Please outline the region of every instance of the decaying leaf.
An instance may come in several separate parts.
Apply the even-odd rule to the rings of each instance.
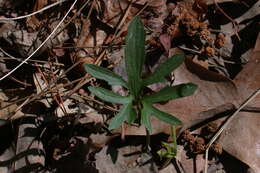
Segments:
[[[233,121],[229,127],[225,131],[220,138],[220,142],[225,150],[235,157],[249,165],[256,173],[260,171],[260,131],[259,133],[260,122],[259,113],[241,112]],[[260,88],[260,51],[259,53],[260,47],[260,35],[258,35],[258,39],[249,62],[234,80],[238,87],[241,100],[244,100],[252,94],[256,90]],[[248,106],[260,107],[260,96],[259,96],[253,100]]]
[[[33,31],[37,30],[39,27],[41,23],[37,17],[36,16],[32,16],[28,18],[27,18],[26,22],[27,26],[28,27],[32,29],[33,29]],[[34,5],[33,12],[37,11],[41,9],[48,4],[48,0],[37,0]]]

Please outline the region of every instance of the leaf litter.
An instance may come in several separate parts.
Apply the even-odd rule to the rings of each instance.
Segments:
[[[124,172],[128,169],[138,172],[150,172],[151,167],[157,172],[194,172],[195,168],[197,172],[203,171],[205,164],[204,155],[208,142],[230,115],[255,91],[260,88],[259,53],[259,41],[257,19],[259,12],[259,1],[246,2],[229,0],[204,2],[205,1],[147,1],[113,0],[101,1],[79,1],[70,15],[65,21],[60,34],[44,45],[42,49],[25,64],[7,78],[1,81],[1,123],[1,129],[12,127],[18,129],[17,133],[10,137],[3,136],[2,141],[6,141],[6,145],[1,146],[1,154],[9,152],[9,156],[1,155],[0,167],[5,171],[47,169],[51,172],[70,172],[77,167],[77,172],[112,172]],[[111,132],[107,130],[107,121],[121,108],[114,104],[104,103],[88,93],[87,86],[101,86],[111,89],[102,81],[91,79],[84,70],[83,64],[97,64],[108,69],[112,69],[124,78],[125,71],[123,63],[124,51],[124,41],[128,24],[136,14],[140,15],[145,25],[147,35],[146,40],[147,60],[144,73],[150,73],[161,63],[161,59],[183,51],[186,55],[185,63],[167,78],[169,82],[151,86],[147,92],[158,91],[166,85],[176,85],[186,82],[192,82],[198,85],[198,90],[194,95],[165,103],[156,104],[156,108],[177,116],[183,122],[183,126],[178,128],[178,150],[176,158],[172,160],[171,164],[163,170],[158,170],[163,163],[156,154],[148,155],[141,153],[145,138],[145,128],[126,124]],[[249,168],[256,173],[260,171],[259,150],[259,117],[259,95],[231,122],[214,145],[216,150],[221,152],[210,152],[208,172],[245,172]],[[4,64],[1,75],[13,69],[21,61],[30,55],[45,39],[65,14],[72,3],[68,1],[35,15],[25,19],[25,26],[22,20],[10,21],[4,21],[0,19],[1,41],[0,46],[6,53],[1,54],[1,64]],[[57,1],[36,0],[34,4],[13,2],[2,0],[0,4],[1,17],[15,17],[34,12]],[[151,123],[153,128],[152,143],[152,152],[156,153],[162,147],[160,141],[170,142],[167,136],[172,132],[170,125],[152,118]],[[28,143],[34,141],[42,146],[37,151],[36,167],[34,161],[28,160],[29,165],[18,159],[17,155],[12,157],[12,152],[19,154],[19,151],[28,151]],[[226,157],[233,158],[235,164],[239,164],[240,169],[231,167]],[[124,95],[126,91],[116,86],[112,89]],[[28,118],[28,114],[32,115],[28,126],[21,123]],[[117,153],[118,157],[115,163],[110,162],[113,155]],[[113,151],[108,155],[109,146],[116,143]],[[41,158],[40,150],[44,151],[44,163]],[[30,125],[36,127],[37,133],[33,132]],[[12,162],[22,166],[12,166]],[[134,145],[128,141],[137,141]],[[16,145],[15,150],[10,143]],[[143,164],[150,159],[149,164]],[[30,158],[30,151],[26,156]],[[229,8],[233,6],[240,9]],[[18,134],[23,133],[24,137]],[[138,153],[132,155],[128,153]]]

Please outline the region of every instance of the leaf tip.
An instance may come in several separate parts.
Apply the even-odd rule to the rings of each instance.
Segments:
[[[188,83],[184,85],[185,86],[181,88],[181,91],[182,95],[186,96],[190,96],[191,95],[197,90],[198,86],[196,84],[190,83]]]

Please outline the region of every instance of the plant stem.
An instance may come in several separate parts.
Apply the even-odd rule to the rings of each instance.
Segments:
[[[146,142],[145,151],[148,152],[150,151],[150,133],[148,129],[146,127]]]
[[[176,132],[176,128],[177,127],[173,126],[171,127],[172,133],[173,134],[171,134],[174,145],[175,150],[176,148],[176,154],[177,152],[177,145]]]
[[[172,141],[174,146],[173,146],[176,151],[175,152],[175,156],[176,158],[177,150],[177,146],[176,131],[176,127],[175,126],[171,126],[171,136],[172,140],[171,138]],[[174,157],[172,158],[167,158],[166,161],[165,161],[160,169],[162,169],[168,166],[171,162]]]

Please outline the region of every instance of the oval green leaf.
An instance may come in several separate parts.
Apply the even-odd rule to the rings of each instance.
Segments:
[[[162,64],[158,66],[154,72],[148,77],[143,80],[143,84],[144,86],[151,85],[151,84],[163,81],[165,76],[166,76],[176,69],[178,67],[184,62],[184,54],[178,54],[173,56],[167,60]]]
[[[126,38],[125,57],[126,67],[128,78],[128,84],[130,92],[131,93],[136,97],[138,96],[141,89],[141,76],[142,70],[145,60],[145,34],[144,27],[140,19],[141,18],[137,16],[132,20],[128,27],[128,32]]]
[[[127,120],[128,123],[130,124],[135,123],[133,122],[137,119],[137,115],[135,109],[132,107],[129,113]]]
[[[127,119],[129,115],[130,114],[131,114],[132,107],[132,103],[127,104],[123,105],[122,109],[121,109],[117,115],[114,116],[116,117],[113,117],[110,124],[109,123],[109,128],[107,129],[111,130],[114,129],[119,128],[122,123],[127,120]]]
[[[145,96],[143,99],[144,101],[152,103],[168,101],[170,100],[179,98],[192,95],[195,91],[197,89],[197,85],[196,85],[192,83],[184,83],[186,84],[182,84],[174,86],[167,86],[162,89],[158,92],[148,96]]]
[[[144,101],[143,103],[143,107],[141,111],[141,124],[144,125],[151,135],[152,131],[152,128],[150,120],[151,111],[149,107],[149,105],[147,105]]]
[[[146,111],[152,114],[152,115],[165,122],[172,125],[182,125],[182,122],[178,119],[172,115],[165,112],[163,112],[156,108],[151,104],[144,102],[143,101],[143,106],[146,107],[147,110]]]
[[[89,91],[96,96],[101,99],[108,102],[120,104],[126,104],[132,102],[132,97],[130,96],[121,96],[113,92],[106,89],[100,87],[96,87],[91,86],[87,88],[90,90]]]
[[[94,77],[103,80],[107,81],[110,85],[119,85],[123,86],[127,88],[127,84],[126,82],[122,77],[107,69],[93,64],[87,64],[84,66],[86,71],[92,75]]]

